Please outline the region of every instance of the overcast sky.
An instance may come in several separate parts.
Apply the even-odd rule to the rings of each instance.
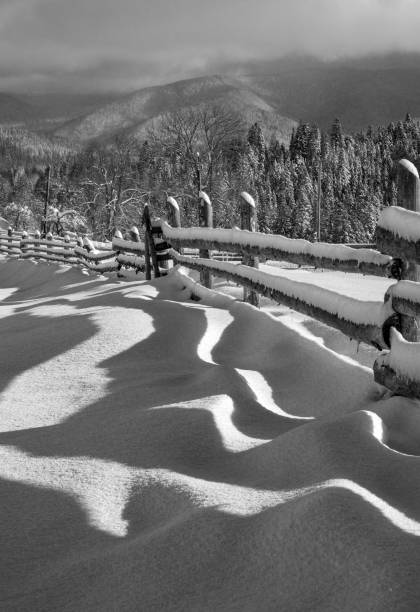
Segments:
[[[420,51],[420,0],[11,0],[0,0],[0,90],[103,90],[130,89],[177,79],[218,69],[224,62],[276,57],[293,52],[309,53],[328,58],[391,50]]]

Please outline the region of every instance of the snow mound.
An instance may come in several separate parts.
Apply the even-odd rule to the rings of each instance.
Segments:
[[[195,282],[178,270],[153,281],[99,277],[68,266],[0,259],[0,313],[2,365],[0,372],[0,576],[0,609],[7,611],[102,611],[121,610],[228,611],[283,610],[293,611],[416,610],[420,591],[417,575],[420,558],[420,415],[418,402],[387,396],[373,381],[372,372],[317,342],[289,317],[276,317],[230,298],[204,290],[197,301],[189,300]]]

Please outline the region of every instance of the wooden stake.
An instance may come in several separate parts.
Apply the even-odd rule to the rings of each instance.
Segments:
[[[399,160],[397,168],[398,173],[397,177],[398,191],[398,204],[402,207],[420,213],[420,182],[418,170],[414,164],[406,159]],[[402,328],[401,332],[405,339],[411,341],[416,342],[420,341],[420,334],[419,330],[420,324],[420,318],[402,315]],[[420,282],[420,266],[414,262],[406,260],[403,270],[402,279],[411,281]]]
[[[240,194],[241,198],[241,230],[247,230],[252,232],[256,232],[256,208],[254,199],[247,192],[243,192]],[[258,307],[260,306],[260,298],[258,293],[246,287],[245,286],[243,296],[244,301]],[[245,265],[256,268],[259,268],[259,258],[245,253],[244,252],[242,263]]]
[[[213,228],[213,208],[210,199],[206,193],[200,190],[199,195],[199,227]],[[203,270],[200,274],[200,283],[210,290],[212,287],[212,274],[207,270]],[[199,253],[200,258],[211,259],[211,252],[208,250],[200,250]]]

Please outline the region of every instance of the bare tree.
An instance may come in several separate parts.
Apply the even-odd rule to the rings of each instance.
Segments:
[[[193,108],[178,110],[164,115],[159,124],[158,128],[154,128],[150,135],[152,142],[159,143],[180,157],[183,162],[189,163],[194,173],[197,190],[204,189],[211,195],[214,187],[214,178],[227,145],[232,141],[245,133],[245,126],[239,114],[227,106],[214,104],[212,105],[203,105]]]

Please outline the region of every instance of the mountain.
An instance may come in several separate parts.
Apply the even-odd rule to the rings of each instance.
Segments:
[[[92,111],[118,98],[120,94],[75,94],[61,93],[13,94],[0,92],[0,126],[18,125],[41,131],[48,129],[49,125],[59,124]]]
[[[53,138],[59,137],[77,144],[85,144],[92,141],[106,142],[118,136],[145,138],[149,127],[159,122],[165,113],[181,109],[192,109],[206,105],[219,104],[238,112],[247,126],[256,121],[261,122],[267,138],[274,135],[288,144],[292,128],[300,121],[316,124],[327,131],[335,118],[339,117],[345,131],[352,132],[365,129],[370,125],[384,125],[404,118],[408,111],[413,117],[420,117],[420,53],[393,53],[391,54],[327,61],[305,56],[290,56],[279,59],[218,65],[219,76],[203,76],[142,89],[132,93],[86,94],[49,93],[25,95],[0,93],[0,125],[21,124],[30,129]]]
[[[293,127],[298,124],[293,119],[283,116],[262,97],[239,80],[229,77],[212,76],[185,80],[166,85],[145,88],[125,96],[82,117],[70,121],[53,131],[55,136],[81,142],[102,141],[125,135],[145,139],[149,127],[158,123],[164,114],[175,110],[190,109],[217,104],[237,112],[248,126],[257,121],[263,125],[267,138],[273,134],[284,142],[288,142]]]
[[[335,117],[339,117],[345,131],[352,132],[360,130],[372,125],[384,125],[404,118],[407,112],[414,116],[420,116],[420,54],[395,53],[386,55],[331,61],[325,61],[304,57],[289,57],[274,61],[256,62],[238,67],[229,68],[243,84],[259,95],[279,113],[310,123],[315,123],[325,130],[329,129]]]
[[[31,119],[32,111],[32,107],[29,103],[17,96],[12,94],[0,92],[0,124],[8,124],[25,123]]]

